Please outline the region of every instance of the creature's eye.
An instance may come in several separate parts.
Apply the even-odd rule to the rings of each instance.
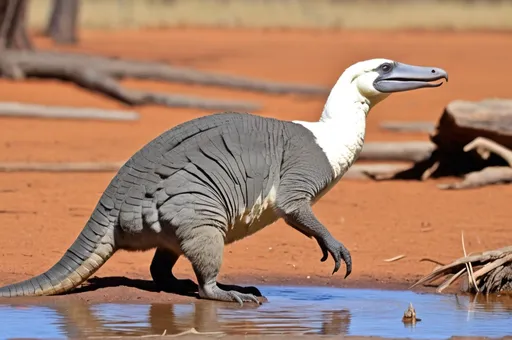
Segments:
[[[392,65],[388,63],[386,63],[381,66],[382,71],[386,72],[386,73],[390,71],[391,71],[392,67]]]

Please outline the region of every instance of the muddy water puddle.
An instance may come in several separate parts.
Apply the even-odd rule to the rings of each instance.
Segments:
[[[221,332],[227,334],[288,334],[347,335],[429,339],[444,339],[454,336],[477,336],[500,337],[512,334],[512,296],[474,297],[462,295],[421,294],[408,291],[393,291],[315,287],[288,287],[258,286],[269,301],[260,306],[247,303],[241,308],[235,304],[218,303],[205,300],[179,304],[107,303],[91,304],[75,301],[41,305],[18,304],[14,305],[0,304],[0,339],[15,338],[80,338],[94,336],[135,336],[178,333],[194,328],[200,332]],[[402,317],[409,304],[413,304],[421,321],[412,326],[402,323]]]

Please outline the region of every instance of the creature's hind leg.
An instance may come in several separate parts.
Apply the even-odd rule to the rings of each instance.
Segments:
[[[165,248],[157,248],[154,255],[150,268],[151,275],[158,289],[166,292],[182,294],[193,293],[198,292],[198,287],[196,283],[188,279],[177,279],[172,272],[173,267],[177,261],[180,255],[177,254],[172,251]]]
[[[236,290],[230,290],[231,287],[222,285],[223,289],[218,285],[216,280],[222,263],[223,258],[224,240],[222,234],[216,227],[210,226],[203,226],[192,228],[186,238],[181,241],[181,248],[185,255],[191,262],[199,284],[199,297],[206,299],[224,301],[237,302],[241,305],[245,302],[255,302],[260,304],[260,302],[254,294],[240,292]]]

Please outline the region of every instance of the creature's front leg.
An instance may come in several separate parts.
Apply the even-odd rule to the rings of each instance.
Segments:
[[[333,274],[339,270],[342,259],[346,264],[346,271],[345,278],[349,276],[352,270],[352,262],[350,253],[344,245],[335,239],[327,229],[316,217],[313,212],[309,202],[305,202],[292,212],[285,214],[284,219],[287,224],[309,237],[314,237],[318,243],[323,253],[322,262],[326,261],[330,252],[335,262]]]

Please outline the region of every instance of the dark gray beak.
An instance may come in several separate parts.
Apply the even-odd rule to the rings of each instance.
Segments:
[[[385,93],[389,93],[407,91],[422,88],[438,87],[442,85],[442,82],[433,83],[431,82],[443,79],[448,80],[448,73],[442,69],[433,67],[417,66],[396,62],[393,63],[387,63],[380,66],[375,70],[379,75],[375,80],[373,86],[380,92]]]

